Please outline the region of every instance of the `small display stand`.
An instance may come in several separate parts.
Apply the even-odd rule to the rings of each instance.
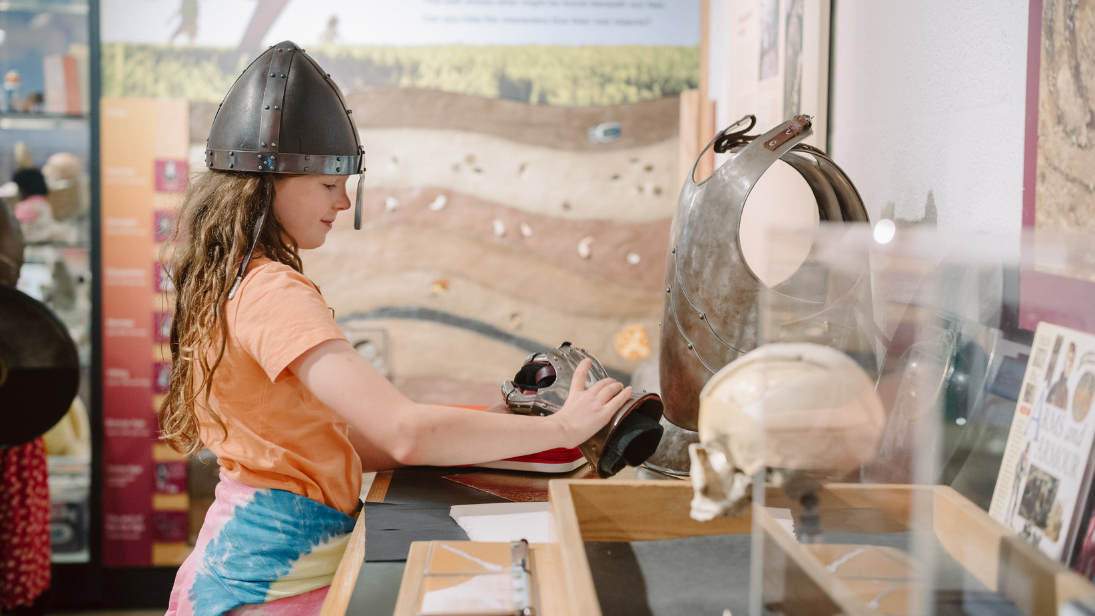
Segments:
[[[670,613],[856,615],[986,614],[1052,616],[1073,601],[1095,601],[1095,586],[1069,569],[1075,551],[1050,550],[1051,543],[1074,545],[1090,514],[1085,495],[1064,473],[1091,476],[1083,468],[1071,469],[1049,451],[1031,451],[1029,476],[1014,508],[1036,529],[1019,534],[986,513],[1003,459],[1008,428],[1020,397],[1016,377],[1031,358],[1030,337],[1016,328],[1019,299],[1015,280],[1021,271],[1043,268],[1093,279],[1083,238],[946,234],[881,224],[825,226],[811,231],[771,231],[766,258],[747,265],[769,283],[745,327],[756,328],[758,344],[791,343],[807,350],[752,365],[737,390],[721,385],[731,377],[714,377],[700,397],[700,439],[708,458],[721,460],[687,482],[552,482],[550,494],[571,614]],[[700,523],[689,516],[734,500],[731,515]],[[1066,435],[1068,426],[1044,424],[1040,438],[1049,444],[1055,430]],[[1053,297],[1023,298],[1027,311],[1051,304]],[[692,483],[712,498],[696,510]],[[1075,433],[1086,413],[1073,413]],[[729,489],[745,481],[752,493]]]
[[[598,586],[587,553],[590,542],[616,542],[623,551],[629,543],[699,537],[713,540],[725,535],[749,536],[761,549],[752,556],[762,565],[762,575],[750,585],[762,602],[763,613],[872,615],[930,613],[914,601],[937,596],[948,601],[962,600],[968,610],[977,601],[991,613],[1053,616],[1069,600],[1095,598],[1095,588],[1082,577],[1053,562],[952,489],[942,486],[833,484],[818,492],[818,511],[824,531],[839,541],[832,543],[802,544],[771,511],[786,508],[799,520],[803,508],[775,487],[767,490],[766,507],[753,506],[759,514],[697,522],[689,518],[692,485],[678,481],[635,481],[559,480],[551,483],[550,494],[569,606],[567,613],[596,615],[618,613],[611,605],[603,605],[598,596],[610,594]],[[952,577],[941,584],[930,583],[931,563]],[[942,548],[931,560],[918,558],[917,553],[930,543]],[[701,576],[705,573],[697,569],[688,575]],[[896,537],[911,536],[902,544]]]
[[[996,425],[1010,425],[1017,404],[988,406],[989,394],[1018,397],[1019,391],[1001,394],[1000,369],[1009,342],[1027,339],[1010,320],[1020,302],[1014,280],[1023,268],[1051,265],[1067,267],[1081,238],[1038,236],[1009,237],[942,233],[926,229],[887,229],[882,220],[874,228],[826,227],[811,233],[774,231],[770,236],[768,264],[780,264],[788,278],[761,295],[758,327],[763,343],[811,343],[844,352],[875,385],[865,394],[877,410],[877,430],[842,425],[839,413],[811,423],[823,410],[841,408],[840,387],[816,388],[810,396],[775,394],[762,398],[763,409],[753,414],[767,467],[783,467],[785,485],[800,481],[795,489],[756,491],[753,500],[758,517],[756,526],[750,613],[774,611],[790,614],[999,614],[1052,615],[1071,600],[1095,598],[1095,587],[1069,570],[1070,550],[1050,550],[1049,540],[1031,541],[990,517],[982,503],[995,487],[997,470],[1006,462],[998,442],[983,438]],[[1044,452],[1036,455],[1045,490],[1033,484],[1023,500],[1028,521],[1059,543],[1076,534],[1087,492],[1075,490],[1085,473]],[[796,523],[790,534],[767,515],[775,508],[789,508]],[[842,466],[837,451],[868,452],[855,467]],[[786,417],[789,400],[801,405],[803,421],[792,426]],[[1077,260],[1073,275],[1090,275],[1090,268]],[[1041,439],[1048,442],[1052,431],[1047,423]],[[801,449],[819,443],[808,457]]]

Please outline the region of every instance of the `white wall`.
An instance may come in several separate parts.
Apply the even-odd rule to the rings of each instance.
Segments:
[[[854,181],[873,220],[892,201],[897,219],[920,220],[930,191],[938,211],[938,227],[1018,234],[1021,225],[1028,0],[980,0],[913,2],[866,0],[834,0],[832,35],[834,39],[830,81],[830,153]]]

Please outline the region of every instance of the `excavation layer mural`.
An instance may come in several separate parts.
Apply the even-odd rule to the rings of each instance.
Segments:
[[[117,23],[105,26],[102,63],[104,95],[119,98],[169,98],[189,101],[190,170],[203,173],[202,152],[217,106],[235,78],[265,46],[288,37],[305,47],[342,87],[367,150],[363,230],[353,231],[349,213],[340,218],[325,247],[305,254],[305,273],[317,283],[354,345],[409,396],[422,401],[491,405],[499,400],[499,388],[529,352],[569,340],[586,348],[625,381],[640,362],[655,355],[669,227],[678,193],[680,92],[697,87],[699,79],[698,3],[645,3],[642,8],[573,2],[571,8],[445,5],[445,16],[415,2],[384,13],[380,2],[372,9],[319,1],[305,11],[294,2],[226,0],[216,23],[211,5],[181,3],[178,12],[124,0],[112,0],[103,16],[152,10],[141,29]],[[307,14],[332,13],[318,22]]]

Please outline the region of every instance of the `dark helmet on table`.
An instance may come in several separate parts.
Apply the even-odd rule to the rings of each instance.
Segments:
[[[205,152],[206,165],[209,169],[280,174],[351,175],[364,173],[364,152],[352,116],[338,87],[316,62],[292,41],[284,41],[263,52],[238,78],[221,103],[212,125]],[[363,184],[359,178],[355,212],[355,228],[360,229]],[[229,296],[233,296],[251,258],[249,251]],[[253,230],[256,241],[265,218],[264,213]]]

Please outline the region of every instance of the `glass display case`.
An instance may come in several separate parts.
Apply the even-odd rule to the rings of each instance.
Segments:
[[[1034,337],[1007,328],[1008,278],[1020,270],[1065,269],[1070,276],[1090,280],[1095,271],[1085,259],[1087,237],[1051,235],[997,236],[894,228],[883,221],[874,227],[823,227],[816,232],[771,232],[767,264],[780,282],[762,293],[759,322],[763,345],[715,375],[701,394],[700,431],[709,471],[701,480],[715,486],[752,479],[753,529],[751,613],[938,614],[1055,614],[1071,601],[1091,601],[1095,588],[1070,568],[1082,570],[1092,511],[1091,493],[1095,415],[1089,414],[1095,378],[1083,357],[1095,364],[1095,335],[1040,323]],[[1069,391],[1057,396],[1049,385],[1056,380]],[[1051,305],[1053,296],[1023,299]]]
[[[0,99],[0,199],[18,221],[25,246],[17,289],[46,304],[64,324],[78,347],[82,372],[79,394],[66,418],[45,436],[49,458],[52,517],[51,531],[54,562],[89,562],[91,457],[92,439],[88,411],[91,407],[92,323],[92,259],[89,172],[91,141],[89,114],[89,6],[87,1],[20,0],[0,3],[0,73],[4,78]]]

